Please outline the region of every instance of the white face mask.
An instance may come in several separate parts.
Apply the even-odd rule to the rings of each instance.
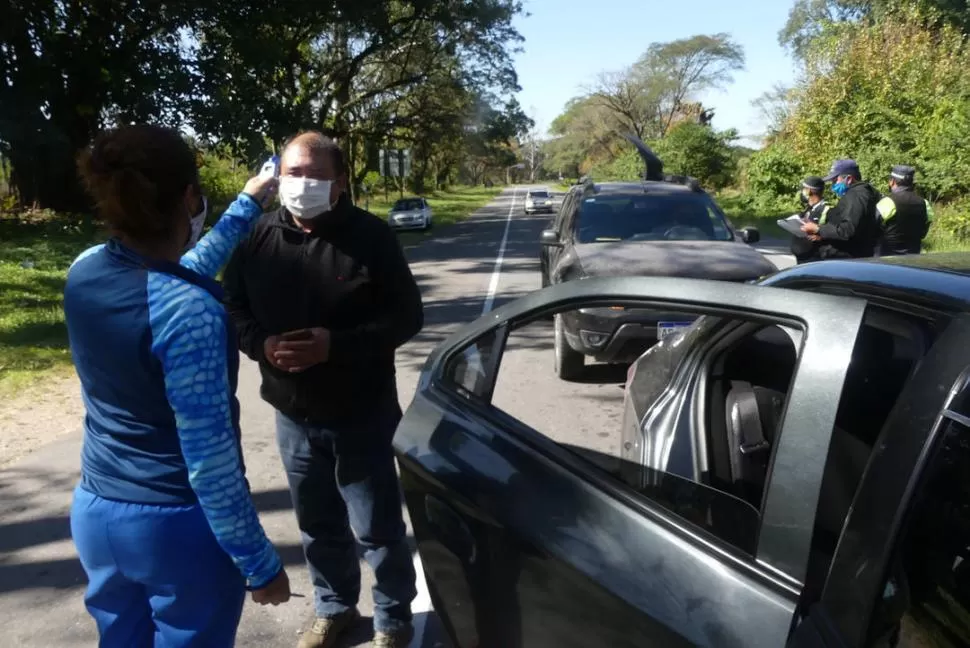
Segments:
[[[200,212],[194,216],[190,217],[190,235],[182,254],[192,249],[198,243],[207,217],[208,209],[207,199],[203,196],[202,201],[202,208]]]
[[[329,211],[332,206],[330,197],[333,181],[291,176],[282,176],[279,182],[279,196],[284,207],[296,218],[302,220],[309,220]]]

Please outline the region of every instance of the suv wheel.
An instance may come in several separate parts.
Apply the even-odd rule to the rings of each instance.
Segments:
[[[585,368],[585,356],[571,348],[566,340],[562,315],[557,314],[554,319],[554,354],[555,362],[554,366],[557,376],[561,379],[568,381],[579,380]]]

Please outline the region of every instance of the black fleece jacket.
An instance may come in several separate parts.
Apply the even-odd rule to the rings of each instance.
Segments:
[[[395,350],[418,333],[424,324],[421,295],[396,236],[381,219],[355,206],[345,194],[329,213],[320,216],[309,234],[297,226],[284,208],[264,214],[249,237],[235,252],[224,274],[225,305],[236,326],[240,350],[259,363],[262,376],[261,396],[285,415],[305,423],[324,426],[359,421],[383,406],[397,406],[395,375]],[[329,361],[294,375],[274,368],[264,357],[264,341],[272,335],[309,327],[323,327],[332,332]]]
[[[876,206],[880,199],[880,194],[868,182],[857,182],[852,184],[829,213],[825,225],[820,226],[819,233],[822,239],[819,245],[819,257],[824,258],[858,258],[874,256],[877,243],[881,235]]]

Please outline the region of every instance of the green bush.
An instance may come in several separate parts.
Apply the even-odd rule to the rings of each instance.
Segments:
[[[595,165],[590,169],[589,174],[597,181],[632,181],[642,179],[644,174],[644,164],[638,152],[631,146],[620,155],[608,163]]]
[[[935,207],[935,220],[931,228],[931,237],[935,232],[938,237],[945,233],[951,235],[951,240],[970,246],[970,200],[965,199],[959,202]]]
[[[750,157],[741,179],[744,192],[742,202],[747,210],[759,213],[774,213],[797,208],[797,198],[803,178],[808,174],[802,158],[789,146],[782,142],[775,142]]]
[[[199,171],[201,184],[209,202],[211,222],[225,210],[243,188],[253,172],[242,164],[228,157],[221,156],[211,150],[200,153],[200,160]]]
[[[663,139],[655,142],[654,148],[663,161],[665,172],[694,177],[704,185],[715,190],[723,188],[733,183],[736,166],[736,159],[730,143],[737,139],[736,130],[716,131],[709,127],[694,123],[684,122],[671,129]]]
[[[889,170],[896,164],[909,164],[917,168],[919,191],[938,204],[956,203],[952,208],[943,207],[933,235],[937,242],[969,240],[964,206],[970,206],[970,159],[965,146],[970,136],[970,48],[964,35],[915,4],[908,4],[879,15],[875,21],[852,23],[851,28],[831,30],[827,36],[817,39],[805,57],[804,82],[794,90],[795,107],[771,144],[753,156],[741,182],[745,200],[753,207],[767,208],[790,202],[796,194],[801,175],[824,173],[835,159],[850,157],[858,161],[864,176],[880,191],[886,191]]]

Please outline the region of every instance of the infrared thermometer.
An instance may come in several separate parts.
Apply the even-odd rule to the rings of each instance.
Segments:
[[[280,169],[280,158],[278,155],[274,155],[265,162],[262,167],[259,175],[262,177],[279,177]]]

